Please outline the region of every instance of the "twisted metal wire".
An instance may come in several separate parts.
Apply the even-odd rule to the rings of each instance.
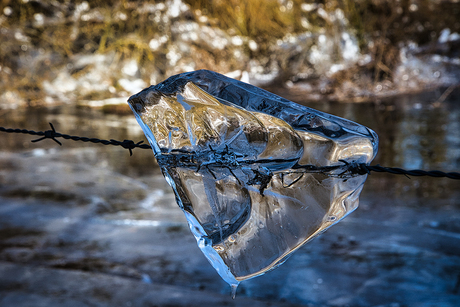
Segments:
[[[375,172],[385,172],[393,174],[403,175],[410,176],[423,176],[438,177],[443,177],[460,180],[460,173],[456,172],[444,172],[437,170],[428,171],[422,170],[405,170],[400,168],[384,167],[377,165],[363,165],[367,170]]]
[[[118,141],[113,139],[109,140],[76,136],[73,136],[56,132],[56,131],[52,123],[49,123],[52,130],[42,131],[37,131],[22,129],[16,129],[0,127],[0,131],[8,133],[18,133],[34,135],[43,136],[38,139],[32,140],[32,142],[37,142],[41,141],[45,139],[52,139],[57,143],[62,146],[62,143],[55,139],[61,137],[65,139],[76,141],[88,142],[93,143],[99,143],[105,145],[121,146],[122,147],[129,150],[131,157],[133,148],[151,149],[150,145],[146,144],[142,144],[142,141],[136,143],[131,140]]]
[[[42,137],[31,141],[34,142],[38,142],[47,139],[51,139],[62,146],[62,143],[55,138],[62,138],[70,140],[102,144],[107,145],[120,146],[129,150],[131,157],[133,148],[151,149],[151,146],[147,144],[142,144],[142,141],[136,143],[131,140],[118,141],[113,139],[107,140],[96,138],[81,137],[58,133],[55,129],[51,122],[50,124],[51,130],[43,131],[36,131],[24,129],[17,129],[0,127],[0,132],[25,134],[41,136]],[[460,180],[460,173],[456,172],[444,172],[437,170],[428,171],[422,170],[405,170],[400,168],[386,167],[378,165],[368,165],[364,163],[352,163],[342,160],[340,161],[348,167],[347,169],[350,173],[359,175],[368,174],[372,172],[382,173],[383,172],[394,174],[409,176],[428,176],[437,178],[444,177],[446,178]],[[292,169],[303,169],[314,172],[328,172],[334,169],[343,166],[332,166],[318,167],[310,165],[303,166],[301,165],[295,165]]]

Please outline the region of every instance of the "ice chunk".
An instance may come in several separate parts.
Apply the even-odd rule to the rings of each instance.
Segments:
[[[377,135],[369,129],[353,122],[299,105],[256,87],[210,71],[201,70],[176,75],[131,97],[129,103],[152,147],[156,158],[166,179],[173,189],[178,204],[184,212],[200,248],[224,280],[235,287],[241,281],[264,273],[280,264],[295,250],[354,210],[358,205],[358,198],[367,175],[345,173],[345,162],[370,163],[377,151]],[[329,171],[317,172],[318,167],[331,167]]]

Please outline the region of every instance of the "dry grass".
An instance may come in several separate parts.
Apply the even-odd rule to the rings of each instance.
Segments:
[[[280,3],[276,0],[255,0],[251,1],[229,0],[228,1],[220,0],[208,1],[204,0],[188,1],[188,3],[196,10],[200,10],[202,14],[211,16],[218,20],[219,26],[224,29],[235,29],[238,35],[253,37],[253,38],[270,36],[277,37],[282,37],[288,32],[292,31],[295,20],[291,17],[293,9],[283,13],[280,9]]]
[[[374,82],[392,78],[391,72],[399,62],[399,44],[413,42],[419,45],[423,45],[436,42],[440,32],[445,28],[449,28],[454,32],[460,30],[460,5],[454,1],[441,1],[421,0],[417,1],[403,0],[399,1],[385,0],[356,1],[348,0],[342,2],[341,7],[350,23],[352,29],[355,29],[362,51],[371,54],[375,60],[372,68]]]
[[[92,18],[75,17],[76,7],[85,1],[31,1],[0,0],[0,15],[8,5],[13,13],[8,16],[2,15],[0,39],[0,66],[9,68],[12,72],[0,74],[0,90],[7,88],[17,88],[19,92],[36,93],[38,99],[41,90],[35,81],[36,75],[53,74],[50,68],[56,65],[66,63],[66,59],[76,54],[86,54],[114,52],[121,58],[135,58],[141,65],[162,67],[163,51],[152,51],[147,44],[156,35],[168,34],[168,29],[152,21],[157,12],[139,9],[162,1],[124,0],[87,0],[89,9],[81,14],[91,12]],[[179,18],[197,21],[201,15],[208,16],[209,24],[256,41],[259,47],[256,51],[246,48],[247,56],[264,60],[270,56],[270,48],[279,39],[290,33],[299,33],[307,30],[302,24],[302,20],[308,20],[311,32],[320,29],[327,31],[333,26],[318,14],[318,10],[307,11],[302,9],[303,3],[316,3],[324,10],[330,12],[340,8],[349,22],[350,29],[358,38],[362,52],[371,54],[375,60],[373,65],[369,70],[374,82],[391,79],[391,72],[399,61],[399,43],[413,41],[421,45],[436,40],[441,30],[448,27],[453,32],[460,32],[460,6],[452,1],[415,0],[345,0],[341,1],[263,0],[184,0],[193,10]],[[53,55],[40,66],[41,71],[31,71],[28,65],[22,66],[18,58],[26,56],[31,50],[51,52]],[[45,15],[47,22],[37,26],[37,14]],[[19,29],[27,41],[18,40],[15,33]]]
[[[287,6],[282,4],[277,0],[253,0],[249,1],[235,0],[185,0],[194,11],[212,18],[212,22],[222,29],[228,30],[232,30],[235,34],[248,37],[254,40],[261,46],[260,51],[263,53],[274,40],[281,38],[288,33],[296,33],[304,30],[301,25],[300,19],[302,15],[300,6],[303,1],[296,0],[292,1],[286,1]]]

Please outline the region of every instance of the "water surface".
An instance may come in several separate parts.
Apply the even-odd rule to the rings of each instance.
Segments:
[[[35,136],[1,133],[0,141],[0,263],[13,263],[22,269],[37,266],[47,268],[51,277],[55,275],[55,268],[64,273],[77,271],[113,276],[106,281],[108,289],[117,289],[109,282],[117,276],[144,283],[170,286],[179,291],[193,291],[196,301],[182,301],[193,306],[201,306],[207,297],[223,294],[227,304],[237,304],[239,298],[286,305],[339,306],[391,305],[454,306],[460,304],[460,186],[458,181],[441,178],[417,177],[372,173],[365,184],[358,210],[321,236],[297,251],[284,265],[263,276],[242,283],[238,290],[236,302],[231,301],[230,290],[201,255],[169,188],[165,182],[150,150],[135,149],[131,158],[125,148],[62,140],[62,147],[50,140],[37,143],[30,142]],[[379,152],[373,164],[410,169],[460,171],[460,91],[455,91],[443,101],[438,101],[445,90],[441,89],[433,92],[360,103],[304,103],[313,108],[349,119],[369,127],[378,133],[380,140]],[[36,130],[47,130],[51,121],[60,133],[106,139],[146,141],[132,114],[108,113],[100,109],[65,105],[0,111],[0,126]],[[15,297],[26,299],[25,292],[45,297],[50,290],[38,282],[35,288],[23,288],[0,293],[14,302]],[[84,296],[95,303],[101,298],[89,291]],[[63,283],[62,293],[74,293],[70,285]],[[107,290],[113,304],[117,304],[114,290]],[[16,280],[20,286],[24,281]]]

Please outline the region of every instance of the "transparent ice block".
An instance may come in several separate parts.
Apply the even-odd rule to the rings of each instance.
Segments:
[[[256,87],[210,71],[201,70],[176,75],[131,97],[129,103],[151,146],[166,179],[173,189],[179,206],[183,210],[200,248],[223,279],[231,285],[237,285],[240,281],[263,274],[281,264],[291,253],[357,208],[359,195],[367,176],[346,173],[346,162],[370,163],[377,151],[378,139],[375,133],[362,125],[299,105]],[[317,167],[338,166],[326,172],[319,172]]]

